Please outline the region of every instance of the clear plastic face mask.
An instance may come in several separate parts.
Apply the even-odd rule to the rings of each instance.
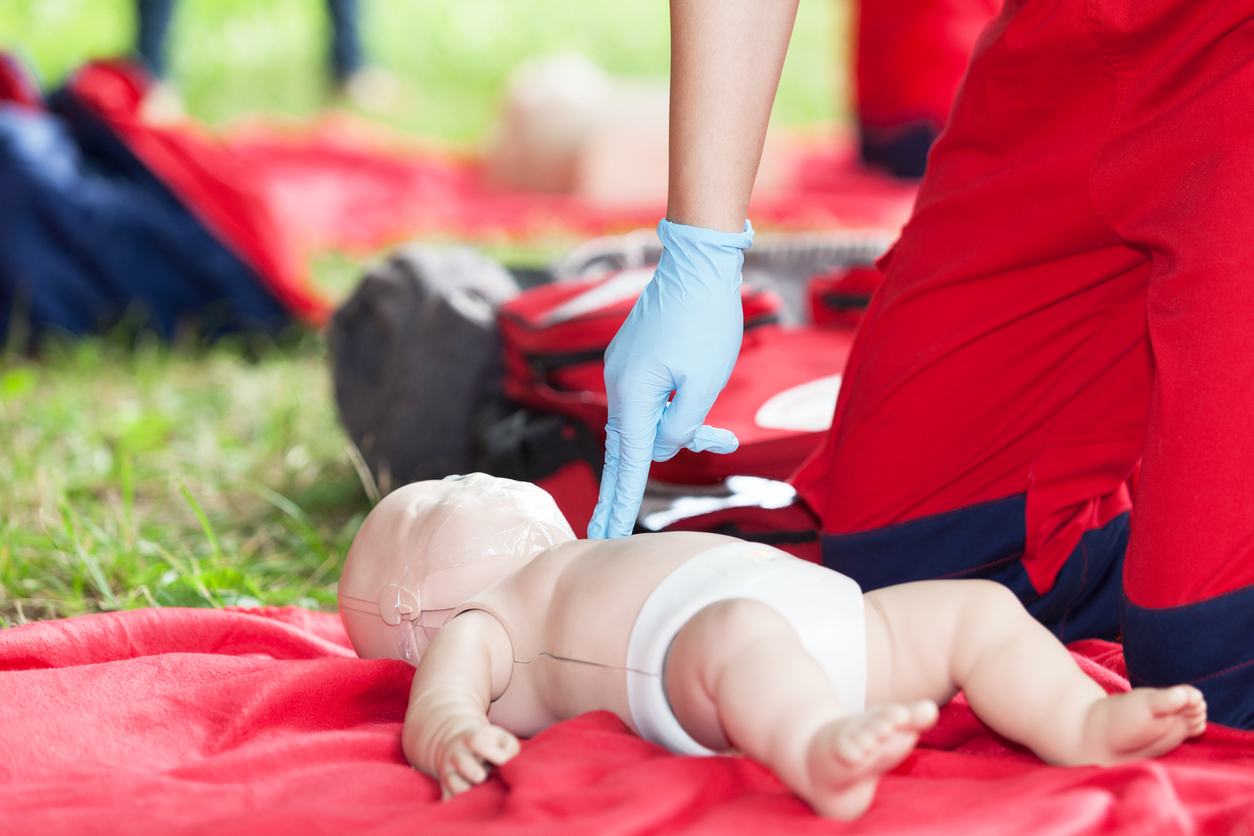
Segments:
[[[384,623],[393,628],[399,656],[415,665],[428,645],[455,609],[539,553],[576,537],[550,496],[534,485],[477,474],[454,476],[415,489],[416,495],[405,510],[410,517],[404,562],[397,576],[385,585],[379,600],[379,611]]]

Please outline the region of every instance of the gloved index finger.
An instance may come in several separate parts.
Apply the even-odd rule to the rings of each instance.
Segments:
[[[634,404],[612,404],[609,421],[606,428],[606,453],[598,504],[589,527],[589,537],[605,538],[626,536],[632,533],[647,482],[657,424],[657,416],[662,406],[638,402]],[[662,403],[666,393],[661,393]]]
[[[647,446],[640,443],[630,443],[625,439],[620,440],[620,448],[613,502],[610,506],[607,537],[629,536],[633,531],[645,490],[652,457],[653,432],[649,432]]]
[[[620,445],[618,432],[607,425],[604,464],[599,489],[598,501],[588,526],[587,535],[589,539],[605,539],[609,537],[609,524],[610,512],[613,505],[617,485],[619,453]]]

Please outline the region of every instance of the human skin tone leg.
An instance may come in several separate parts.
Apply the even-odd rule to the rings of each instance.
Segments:
[[[1200,691],[1188,685],[1162,689],[1142,688],[1110,696],[1080,669],[1064,646],[1026,612],[1011,592],[997,583],[981,581],[928,581],[885,588],[867,594],[868,659],[868,704],[926,698],[944,704],[961,688],[976,715],[998,733],[1027,746],[1045,761],[1056,765],[1109,764],[1163,754],[1205,729],[1206,707]]]
[[[486,780],[489,770],[487,764],[501,765],[520,751],[519,743],[511,733],[490,723],[486,716],[491,702],[502,694],[509,682],[512,668],[512,647],[507,633],[497,620],[486,613],[474,610],[461,614],[442,627],[428,647],[415,674],[402,732],[402,748],[410,764],[440,781],[443,798],[459,794]]]
[[[749,199],[761,157],[770,114],[797,11],[798,0],[670,0],[671,62],[669,180],[667,219],[675,223],[735,233],[743,231]]]
[[[937,705],[929,700],[877,706],[853,717],[841,705],[827,675],[803,647],[795,631],[779,613],[758,601],[736,599],[713,604],[700,611],[678,632],[668,656],[665,676],[669,702],[680,724],[699,743],[717,751],[733,746],[774,770],[784,783],[823,815],[848,820],[861,815],[870,804],[880,776],[900,762],[912,750],[920,732],[930,727],[937,718]]]

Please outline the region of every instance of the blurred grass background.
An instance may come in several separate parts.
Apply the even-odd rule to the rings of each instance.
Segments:
[[[34,359],[5,352],[0,358],[0,624],[143,606],[296,605],[333,610],[335,584],[348,546],[369,507],[334,409],[322,335],[299,332],[279,342],[250,338],[171,346],[121,333],[77,342],[49,342]],[[510,70],[523,60],[565,50],[579,51],[614,74],[664,76],[668,68],[667,0],[363,0],[363,39],[370,59],[395,73],[402,86],[401,106],[383,119],[396,128],[469,144],[486,135]],[[191,114],[215,126],[257,111],[304,117],[330,104],[326,59],[328,20],[321,0],[180,0],[169,42],[172,80],[181,88]],[[133,0],[3,0],[0,4],[0,47],[17,50],[51,86],[85,59],[127,53],[134,38]],[[803,0],[773,117],[784,126],[828,122],[843,116],[847,6],[843,0]],[[332,253],[314,257],[314,279],[339,299],[351,290],[365,262]],[[512,263],[543,260],[551,254],[547,245],[488,252]]]
[[[397,75],[404,88],[404,106],[386,120],[398,127],[454,141],[474,141],[486,133],[508,73],[523,60],[565,50],[577,50],[612,73],[665,77],[669,64],[668,0],[615,0],[609,3],[574,0],[361,0],[363,40],[369,57]],[[260,111],[305,115],[326,104],[328,21],[323,0],[178,0],[169,38],[171,75],[184,92],[191,113],[216,125],[241,114]],[[41,72],[46,83],[54,83],[87,58],[125,53],[134,41],[133,0],[4,0],[0,5],[0,45],[18,48]],[[848,6],[846,0],[802,0],[774,114],[783,125],[807,124],[839,118],[843,113]]]

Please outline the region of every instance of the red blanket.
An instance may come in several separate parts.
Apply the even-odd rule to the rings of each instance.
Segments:
[[[609,713],[593,713],[559,725],[523,744],[523,752],[478,789],[442,804],[434,781],[406,767],[398,740],[413,669],[400,662],[358,660],[349,648],[337,617],[294,609],[236,611],[153,609],[36,623],[0,631],[0,834],[108,833],[421,834],[894,833],[959,834],[1254,833],[1254,734],[1217,728],[1165,758],[1110,768],[1052,768],[994,736],[956,699],[916,753],[884,780],[870,813],[850,825],[818,819],[765,769],[744,758],[679,758],[635,737]],[[1084,668],[1111,690],[1126,688],[1118,645],[1088,641],[1072,648]]]
[[[238,126],[226,139],[227,148],[250,170],[275,215],[309,247],[370,251],[409,237],[431,235],[479,239],[527,240],[545,236],[600,235],[656,225],[665,212],[665,205],[604,206],[576,196],[504,191],[484,181],[481,162],[466,152],[459,153],[352,118],[333,114],[314,124],[285,130],[264,121]],[[851,136],[815,143],[798,140],[780,153],[779,166],[788,172],[780,186],[769,193],[755,195],[748,212],[756,227],[768,230],[899,229],[909,215],[916,186],[860,166]]]

